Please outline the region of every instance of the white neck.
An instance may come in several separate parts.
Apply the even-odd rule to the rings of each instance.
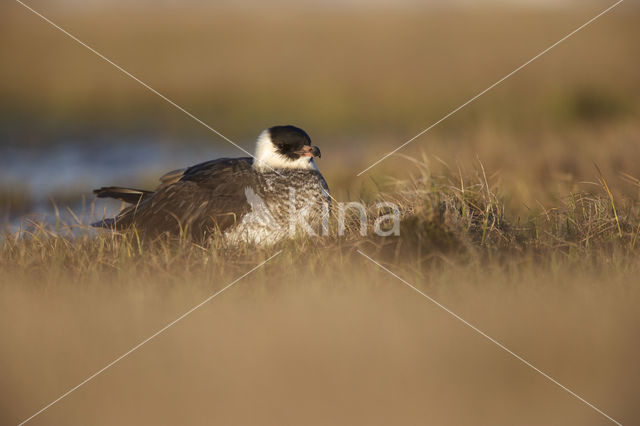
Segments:
[[[295,160],[292,160],[278,153],[274,144],[273,144],[268,130],[264,130],[258,137],[256,144],[253,168],[258,170],[265,171],[276,169],[291,169],[318,170],[312,157],[301,157]]]

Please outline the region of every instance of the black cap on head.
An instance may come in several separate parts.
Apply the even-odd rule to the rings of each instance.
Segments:
[[[301,154],[305,151],[305,146],[311,146],[311,140],[308,134],[303,130],[297,127],[290,125],[285,125],[283,126],[276,126],[269,128],[269,134],[272,142],[280,154],[293,160],[300,158]]]

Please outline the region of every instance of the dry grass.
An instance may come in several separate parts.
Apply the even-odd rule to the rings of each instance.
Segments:
[[[74,223],[66,223],[60,217],[54,225],[25,221],[20,233],[3,235],[1,267],[25,271],[32,270],[35,265],[45,270],[61,265],[79,275],[130,267],[138,271],[167,272],[177,264],[189,266],[201,264],[221,270],[238,259],[248,262],[256,261],[277,248],[284,249],[293,265],[311,253],[317,254],[328,250],[334,253],[348,252],[360,247],[375,248],[385,253],[395,253],[390,261],[404,263],[413,261],[421,262],[421,257],[411,258],[416,251],[436,252],[457,257],[484,257],[491,253],[508,252],[511,257],[525,257],[538,253],[543,260],[555,255],[578,256],[599,256],[612,251],[624,258],[635,256],[640,248],[640,203],[636,198],[615,196],[605,176],[597,169],[596,182],[590,183],[591,191],[572,192],[560,199],[557,206],[549,209],[539,206],[524,216],[511,213],[499,186],[490,182],[483,164],[479,162],[475,171],[465,175],[459,168],[455,176],[446,164],[433,166],[426,156],[422,162],[412,159],[416,172],[410,180],[389,179],[376,185],[376,192],[363,191],[359,198],[369,209],[365,236],[360,236],[360,223],[357,211],[348,210],[345,235],[339,235],[337,217],[332,218],[330,236],[323,238],[300,237],[271,248],[227,245],[221,238],[214,238],[204,245],[195,244],[181,237],[174,239],[144,240],[135,232],[116,233],[98,232],[81,224],[75,215]],[[375,234],[373,225],[378,215],[387,213],[373,207],[379,201],[389,201],[400,207],[400,236],[381,237]],[[34,253],[40,253],[40,261],[53,263],[34,263]],[[312,263],[324,262],[321,255]],[[634,177],[627,175],[627,181],[636,182]],[[318,267],[329,266],[319,263]]]
[[[65,237],[40,227],[20,240],[5,236],[0,257],[2,332],[6,343],[1,349],[5,367],[3,419],[14,424],[278,250],[284,252],[222,295],[34,420],[34,424],[192,423],[277,424],[374,424],[434,422],[440,424],[604,424],[601,416],[461,324],[356,253],[359,248],[535,364],[624,424],[633,424],[640,416],[634,400],[639,388],[637,362],[638,301],[638,200],[611,200],[605,186],[591,194],[571,194],[562,206],[533,215],[521,222],[505,211],[496,187],[490,186],[480,166],[477,176],[435,176],[422,164],[422,173],[410,182],[401,182],[380,198],[397,200],[404,208],[401,234],[398,238],[360,237],[354,227],[346,236],[295,240],[271,248],[225,247],[216,241],[206,248],[182,241],[148,243],[130,234]]]
[[[355,252],[361,249],[626,425],[640,418],[634,399],[640,388],[637,366],[638,301],[638,200],[611,199],[604,179],[596,192],[569,195],[561,206],[519,219],[510,215],[482,169],[464,176],[436,175],[423,162],[413,181],[398,182],[379,198],[399,202],[404,212],[400,237],[360,237],[355,227],[343,237],[292,240],[271,248],[227,247],[218,241],[204,247],[183,240],[149,243],[129,234],[64,236],[64,223],[56,233],[42,226],[20,239],[5,235],[0,253],[1,301],[4,372],[3,420],[14,424],[280,249],[281,254],[189,317],[41,415],[34,423],[96,424],[221,423],[389,424],[395,423],[488,424],[603,424],[604,418],[465,327]]]
[[[440,424],[605,424],[603,418],[368,263],[355,258],[341,270],[299,271],[294,278],[276,263],[246,279],[37,418],[33,424],[173,424],[177,423],[288,424],[374,424],[434,422]],[[542,272],[530,266],[515,271],[490,265],[483,267],[441,267],[421,273],[396,267],[397,272],[622,422],[632,425],[639,415],[634,399],[638,391],[637,290],[630,287],[638,265],[624,272],[605,269],[599,275],[587,270]],[[223,286],[227,277],[186,274],[167,285],[164,279],[144,281],[136,275],[101,282],[78,280],[72,274],[46,280],[46,291],[33,291],[31,281],[14,281],[16,287],[2,288],[3,336],[7,343],[0,348],[4,365],[2,413],[4,423],[15,424]]]

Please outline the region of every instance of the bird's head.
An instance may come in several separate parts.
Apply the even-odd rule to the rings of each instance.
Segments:
[[[255,152],[254,167],[262,170],[287,168],[292,169],[317,169],[314,161],[314,157],[320,158],[321,154],[319,148],[311,145],[311,139],[305,131],[292,125],[278,126],[271,127],[263,131],[257,139]]]

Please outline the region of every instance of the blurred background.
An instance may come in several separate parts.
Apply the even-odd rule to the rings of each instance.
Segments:
[[[305,129],[324,154],[319,166],[339,198],[356,198],[391,175],[398,179],[412,173],[412,163],[401,155],[390,159],[356,179],[355,174],[392,149],[401,144],[613,3],[608,1],[343,1],[317,2],[139,1],[33,1],[29,5],[251,152],[255,138],[267,126],[292,123]],[[116,184],[153,188],[162,173],[216,157],[244,154],[18,4],[9,0],[0,6],[0,210],[4,223],[13,223],[28,214],[49,214],[68,206],[84,219],[91,208],[93,187]],[[638,49],[640,9],[637,2],[628,0],[411,144],[398,154],[425,158],[436,167],[473,171],[480,160],[515,212],[541,203],[548,207],[559,196],[579,189],[582,181],[595,181],[595,162],[613,182],[616,191],[636,194],[638,187],[617,177],[620,172],[640,177],[640,126],[638,116],[640,93],[640,57]],[[93,206],[99,212],[119,207],[115,204]]]

